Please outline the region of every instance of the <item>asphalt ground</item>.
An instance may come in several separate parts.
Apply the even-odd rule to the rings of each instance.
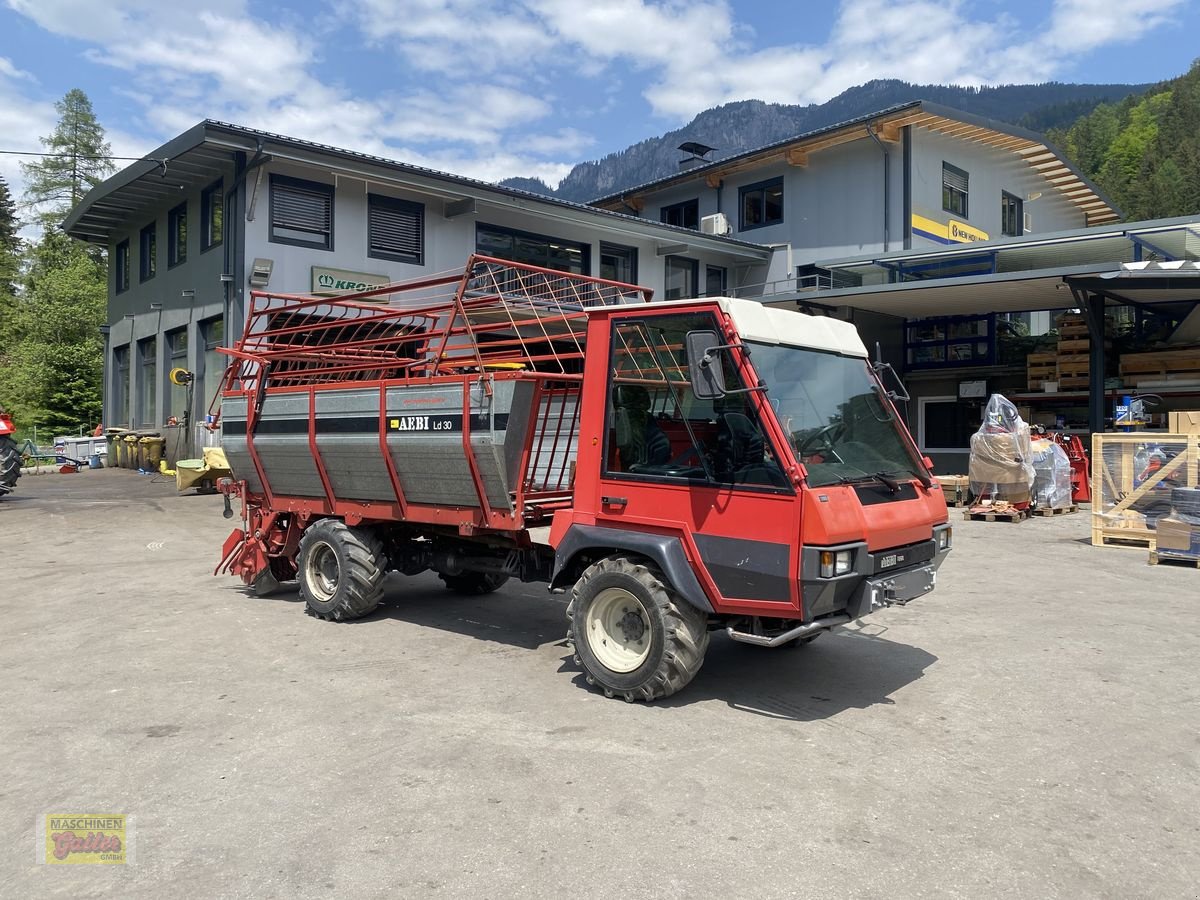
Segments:
[[[232,578],[211,576],[228,529],[219,498],[176,494],[172,484],[119,469],[23,478],[16,493],[0,501],[0,741],[0,897],[332,897],[1196,897],[1200,889],[1200,628],[1200,570],[1146,563],[1146,551],[1090,548],[1087,513],[1012,523],[955,522],[955,546],[932,594],[796,649],[765,650],[714,636],[701,674],[682,694],[651,706],[606,699],[586,686],[565,643],[564,599],[514,582],[489,598],[457,598],[431,576],[389,577],[387,605],[365,620],[339,625],[307,617],[295,593],[253,599]],[[134,822],[132,865],[71,867],[37,864],[36,823],[45,813],[128,814]]]

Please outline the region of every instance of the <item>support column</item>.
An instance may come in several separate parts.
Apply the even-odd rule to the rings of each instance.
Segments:
[[[1072,292],[1084,313],[1088,328],[1090,344],[1089,369],[1089,429],[1092,433],[1103,432],[1107,409],[1106,395],[1104,386],[1106,366],[1105,339],[1104,297],[1073,286]]]

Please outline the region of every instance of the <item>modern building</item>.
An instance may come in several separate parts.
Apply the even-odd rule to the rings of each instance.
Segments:
[[[190,391],[168,380],[175,366],[195,373],[191,420],[199,423],[215,394],[227,359],[217,351],[240,335],[249,290],[331,295],[462,267],[473,252],[653,287],[661,297],[671,257],[685,253],[712,274],[714,292],[723,291],[731,270],[767,268],[773,251],[761,245],[571,203],[353,152],[223,123],[204,120],[90,191],[63,225],[71,236],[107,247],[110,266],[104,398],[105,424],[164,430],[170,458],[195,452],[196,432],[182,427]]]

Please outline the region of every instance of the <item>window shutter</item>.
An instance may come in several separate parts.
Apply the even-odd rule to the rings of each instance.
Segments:
[[[395,258],[418,263],[422,262],[424,219],[424,207],[420,204],[374,195],[370,195],[369,202],[368,233],[369,255],[384,258]]]
[[[316,191],[293,185],[277,183],[273,185],[274,191],[272,208],[273,218],[272,227],[290,229],[325,235],[331,231],[331,195],[323,191]]]
[[[966,193],[968,190],[968,173],[945,165],[943,167],[943,181],[944,185],[961,192]]]

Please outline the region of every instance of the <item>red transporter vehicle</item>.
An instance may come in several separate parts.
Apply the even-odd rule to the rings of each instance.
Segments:
[[[735,640],[771,647],[814,638],[821,631],[930,592],[952,538],[944,500],[850,324],[726,298],[651,303],[647,289],[475,256],[464,271],[381,288],[335,300],[253,293],[246,328],[226,377],[221,420],[224,450],[236,479],[222,488],[241,497],[243,523],[226,542],[221,565],[264,593],[295,577],[310,614],[334,621],[362,617],[381,603],[385,573],[435,570],[451,590],[481,594],[497,590],[509,577],[548,583],[554,593],[570,592],[568,635],[588,682],[629,701],[663,698],[686,686],[700,668],[713,629],[722,628]]]
[[[20,476],[21,456],[14,438],[16,427],[9,414],[0,409],[0,498],[13,490]]]

